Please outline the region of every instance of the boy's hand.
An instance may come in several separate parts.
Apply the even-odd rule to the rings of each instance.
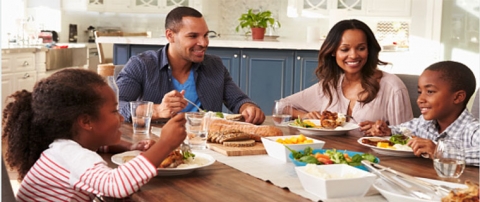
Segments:
[[[436,146],[436,144],[432,141],[431,140],[417,137],[410,139],[408,143],[406,144],[409,146],[413,149],[414,154],[417,156],[423,156],[428,155],[428,158],[433,158],[433,154],[435,150]]]
[[[383,121],[379,120],[375,122],[367,121],[366,121],[359,123],[360,129],[366,136],[389,136],[391,135],[391,131],[387,124]]]
[[[145,151],[149,149],[154,143],[155,145],[155,141],[153,140],[142,140],[136,143],[131,145],[130,150],[136,150]]]

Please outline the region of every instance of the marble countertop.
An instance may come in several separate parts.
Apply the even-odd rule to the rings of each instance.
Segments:
[[[321,46],[323,41],[319,40],[318,41],[310,42],[292,39],[285,39],[281,37],[274,39],[266,38],[261,41],[253,40],[249,37],[231,35],[233,36],[224,36],[216,38],[210,38],[209,43],[209,47],[241,48],[273,49],[303,50],[319,50]],[[101,43],[122,44],[128,44],[151,45],[164,45],[168,43],[168,40],[164,37],[155,38],[141,37],[121,37],[109,36],[107,37],[101,37],[97,38],[97,42]]]
[[[32,52],[32,53],[44,51],[49,51],[49,47],[48,49],[45,44],[29,45],[8,44],[2,44],[2,54],[15,53],[25,53]],[[96,48],[96,44],[94,43],[56,43],[56,45],[60,46],[64,45],[68,45],[69,48]]]

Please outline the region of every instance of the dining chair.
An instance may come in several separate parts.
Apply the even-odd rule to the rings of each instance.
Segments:
[[[119,73],[120,73],[124,66],[125,65],[115,65],[114,70],[114,75],[113,75],[115,80],[115,82],[117,78]]]
[[[418,83],[419,75],[400,74],[396,74],[403,82],[407,88],[410,99],[410,101],[412,108],[413,115],[415,118],[420,116],[421,114],[419,107],[417,106],[418,90]]]

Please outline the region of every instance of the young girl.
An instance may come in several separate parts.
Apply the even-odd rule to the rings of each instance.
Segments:
[[[67,69],[58,72],[49,77],[38,82],[35,86],[33,92],[19,91],[9,97],[15,99],[7,105],[3,113],[3,138],[8,141],[6,160],[10,166],[16,169],[22,182],[17,195],[17,201],[91,201],[97,195],[116,198],[123,198],[132,194],[157,174],[156,168],[169,153],[179,146],[186,136],[184,114],[179,114],[172,118],[162,129],[162,135],[157,143],[141,155],[116,169],[109,168],[106,162],[95,152],[103,145],[111,145],[119,143],[121,135],[119,129],[124,119],[118,112],[118,104],[114,92],[98,74],[87,70],[73,69]]]

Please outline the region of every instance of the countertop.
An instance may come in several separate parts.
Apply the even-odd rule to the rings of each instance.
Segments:
[[[231,36],[225,36],[213,38],[210,38],[209,43],[209,47],[241,48],[271,49],[279,49],[302,50],[319,50],[322,44],[322,40],[311,42],[304,41],[296,39],[288,39],[280,37],[276,39],[272,39],[266,38],[261,41],[253,40],[249,37],[243,36],[233,35]],[[97,38],[97,42],[101,43],[122,44],[154,45],[164,45],[168,43],[168,40],[164,37],[155,38],[141,37],[123,37],[108,36]]]
[[[2,54],[15,53],[26,53],[30,52],[34,53],[36,52],[47,51],[50,49],[46,47],[46,44],[25,45],[11,44],[2,44]],[[94,43],[57,43],[55,44],[59,46],[66,45],[70,48],[96,48],[96,44]]]

